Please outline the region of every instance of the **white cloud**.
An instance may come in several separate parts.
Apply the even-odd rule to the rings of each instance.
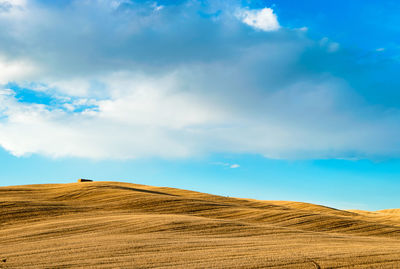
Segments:
[[[0,0],[0,21],[5,18],[8,19],[18,19],[22,18],[27,5],[27,1],[25,0]]]
[[[277,17],[277,16],[271,8],[264,8],[262,9],[252,9],[254,10],[243,9],[238,12],[238,17],[246,24],[260,30],[267,31],[275,31],[279,29],[280,27]]]
[[[14,59],[10,60],[0,56],[0,84],[4,84],[10,81],[29,78],[33,78],[38,72],[38,68],[32,63],[28,60],[22,59]]]
[[[71,156],[99,159],[112,158],[119,159],[156,156],[166,158],[180,158],[216,152],[255,153],[272,158],[348,158],[386,154],[395,154],[399,149],[392,147],[399,132],[394,123],[400,119],[399,113],[372,119],[364,119],[357,115],[371,115],[377,111],[366,111],[354,113],[340,102],[351,97],[346,93],[350,90],[334,79],[325,79],[324,83],[312,82],[299,82],[269,94],[251,94],[233,96],[204,94],[201,90],[202,82],[187,76],[187,71],[176,71],[163,77],[147,76],[138,76],[131,73],[118,73],[99,78],[107,86],[110,97],[104,100],[95,100],[81,97],[69,103],[70,107],[64,110],[43,105],[18,102],[9,90],[0,95],[0,113],[7,118],[0,121],[0,145],[14,155],[19,156],[36,153],[54,157]],[[89,109],[78,112],[70,112],[80,105],[95,105],[97,109]],[[186,80],[200,88],[188,92],[183,89],[187,86]],[[226,164],[231,168],[237,168],[237,164]]]
[[[6,112],[9,116],[6,123],[0,124],[0,136],[1,146],[16,156],[21,156],[33,153],[54,157],[72,156],[97,159],[112,158],[120,159],[150,156],[158,156],[166,158],[183,157],[189,156],[188,146],[184,139],[174,135],[174,131],[159,126],[143,125],[139,123],[131,122],[125,123],[103,118],[95,113],[81,113],[72,115],[61,110],[48,112],[43,106],[37,106],[17,104],[14,100],[2,100],[2,104],[9,103]]]
[[[65,105],[66,111],[41,105],[18,102],[10,90],[3,90],[0,101],[0,112],[7,116],[7,120],[0,123],[0,145],[16,156],[21,156],[33,153],[37,153],[53,157],[72,156],[100,159],[107,158],[132,158],[150,156],[159,156],[167,158],[185,157],[203,152],[200,141],[203,134],[198,134],[198,130],[224,121],[224,116],[201,96],[191,94],[175,90],[179,79],[173,75],[162,78],[145,78],[119,73],[103,78],[105,83],[109,83],[110,87],[111,99],[97,101],[87,99],[83,97]],[[71,113],[78,105],[95,105],[97,109],[91,109],[76,113]]]
[[[154,2],[152,6],[154,9],[154,11],[157,11],[155,12],[160,11],[165,7],[162,5],[158,5],[155,1],[155,4]]]
[[[235,169],[235,168],[239,168],[241,166],[238,164],[232,164],[224,162],[214,162],[211,164],[221,166],[228,168]]]
[[[12,5],[21,6],[25,6],[26,4],[26,0],[1,0],[0,3],[10,3]]]
[[[255,36],[253,28],[241,27],[242,22],[262,31],[277,30],[280,26],[272,9],[240,10],[240,21],[223,13],[217,18],[207,21],[199,16],[193,0],[170,7],[166,3],[161,12],[153,12],[157,5],[150,1],[136,1],[134,6],[120,4],[126,1],[75,1],[68,9],[48,8],[29,3],[23,16],[0,19],[0,63],[0,145],[15,155],[40,154],[54,157],[73,156],[97,159],[103,158],[130,158],[154,156],[166,158],[178,158],[214,153],[252,153],[274,158],[352,158],[375,156],[399,156],[400,112],[395,109],[369,105],[344,81],[329,74],[329,65],[322,72],[314,66],[325,66],[324,58],[340,46],[326,38],[315,42],[297,31],[290,31],[277,37],[259,31]],[[58,105],[20,102],[9,88],[8,81],[56,99]],[[227,9],[233,14],[237,6]],[[226,169],[236,164],[225,164]],[[341,66],[339,61],[331,66]],[[204,40],[198,36],[207,35]]]
[[[27,3],[26,4],[26,0],[0,0],[0,7],[3,7],[7,9],[7,11],[13,11],[13,10],[25,7]]]

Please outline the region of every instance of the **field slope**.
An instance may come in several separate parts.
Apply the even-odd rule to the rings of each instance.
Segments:
[[[0,268],[219,268],[400,268],[400,210],[386,210],[373,212],[361,211],[345,211],[306,203],[277,201],[265,201],[231,198],[177,189],[113,182],[82,183],[14,186],[0,188]]]

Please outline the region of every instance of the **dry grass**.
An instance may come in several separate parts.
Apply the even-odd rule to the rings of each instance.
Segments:
[[[150,267],[189,268],[370,268],[400,268],[400,210],[386,210],[374,212],[358,211],[343,211],[311,204],[279,201],[264,201],[230,198],[170,188],[163,188],[116,182],[95,182],[67,184],[0,187],[0,268],[146,268]]]

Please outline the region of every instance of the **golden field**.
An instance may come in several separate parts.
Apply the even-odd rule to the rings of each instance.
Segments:
[[[178,189],[113,182],[86,182],[81,183],[14,186],[0,188],[0,268],[290,268],[400,268],[400,210],[366,211],[344,211],[317,205],[297,202],[271,201],[231,198]]]

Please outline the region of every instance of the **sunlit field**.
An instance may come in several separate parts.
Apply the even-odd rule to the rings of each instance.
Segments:
[[[400,213],[395,210],[375,212],[337,210],[322,206],[297,202],[271,201],[231,198],[178,189],[112,182],[90,182],[84,183],[33,185],[6,187],[0,188],[0,248],[1,268],[206,268],[396,268],[400,262]]]

